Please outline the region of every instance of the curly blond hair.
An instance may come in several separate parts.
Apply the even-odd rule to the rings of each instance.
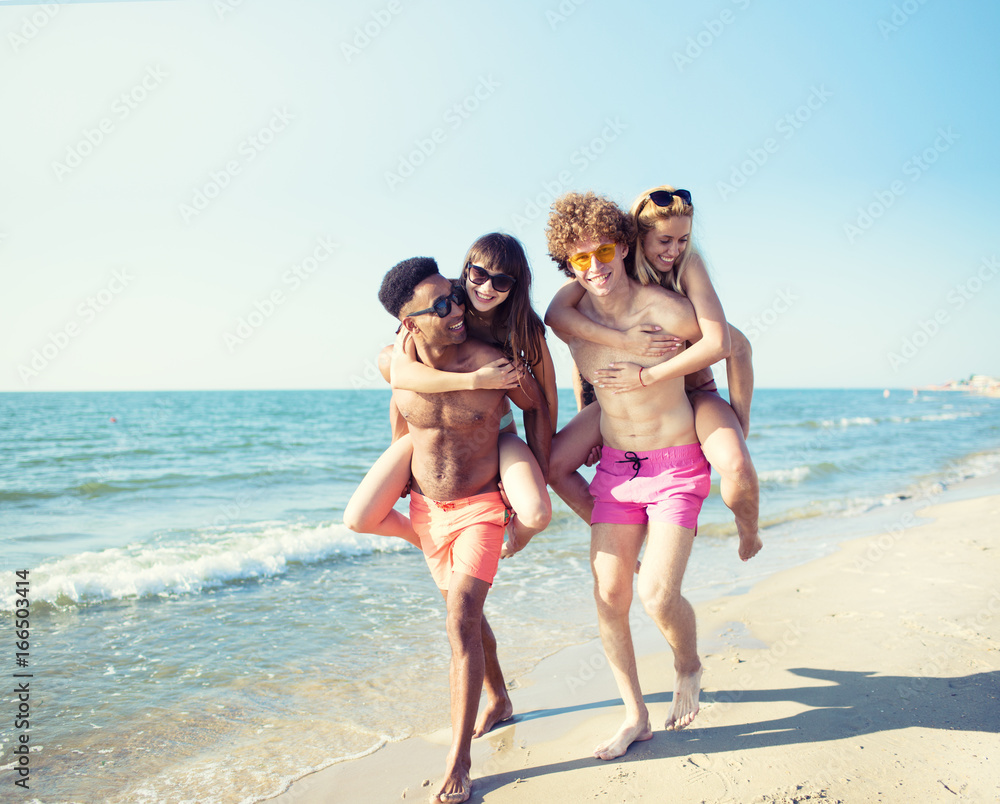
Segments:
[[[608,241],[627,246],[635,239],[635,225],[631,217],[610,199],[588,190],[587,194],[567,193],[553,203],[549,217],[546,235],[550,256],[567,276],[574,277],[574,273],[567,263],[567,258],[575,252],[578,244],[585,241],[604,242]]]

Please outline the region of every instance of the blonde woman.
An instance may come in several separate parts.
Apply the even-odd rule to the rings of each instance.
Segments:
[[[672,359],[647,369],[631,362],[617,362],[597,372],[597,384],[619,393],[683,375],[695,417],[696,432],[706,457],[719,474],[722,499],[735,516],[739,539],[739,555],[744,562],[755,555],[762,546],[758,532],[759,485],[746,444],[753,384],[750,347],[746,338],[728,323],[701,256],[690,245],[694,208],[690,192],[661,184],[635,198],[630,211],[638,231],[626,263],[629,273],[643,285],[658,284],[687,298],[692,304],[703,336]],[[586,407],[554,438],[549,477],[551,488],[588,522],[591,505],[586,482],[576,470],[584,463],[592,463],[594,447],[600,445],[599,412],[593,404]],[[600,326],[575,310],[584,292],[575,281],[559,289],[545,316],[547,325],[585,339],[646,356],[661,356],[678,347],[677,340],[650,326],[635,327],[624,332]],[[709,366],[726,358],[731,405],[719,395]]]

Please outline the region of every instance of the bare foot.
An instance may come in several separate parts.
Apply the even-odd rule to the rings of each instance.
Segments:
[[[702,674],[702,668],[700,667],[695,673],[677,676],[671,709],[665,725],[666,730],[679,730],[685,728],[692,722],[699,711],[700,682]]]
[[[470,776],[466,774],[449,776],[445,779],[439,792],[430,797],[430,803],[435,804],[461,804],[471,798],[472,784]]]
[[[747,561],[753,557],[759,552],[763,545],[759,536],[756,522],[753,523],[752,527],[746,526],[742,526],[738,520],[737,525],[739,536],[739,556],[742,561]]]
[[[504,697],[493,702],[488,701],[486,707],[480,714],[472,735],[475,739],[490,731],[496,724],[510,719],[513,713],[513,707],[509,697],[505,693]]]
[[[596,747],[594,751],[594,756],[599,759],[610,760],[623,756],[633,742],[649,740],[653,735],[649,725],[648,717],[645,717],[641,723],[631,724],[625,723],[614,737]]]

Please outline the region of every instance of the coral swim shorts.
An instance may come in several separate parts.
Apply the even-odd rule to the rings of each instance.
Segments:
[[[604,447],[590,490],[595,500],[591,523],[645,524],[649,521],[672,523],[684,528],[696,529],[698,515],[710,489],[710,468],[698,443],[638,453]]]
[[[504,540],[504,531],[510,515],[503,502],[499,492],[491,492],[456,500],[438,502],[413,491],[410,495],[410,518],[413,527],[420,539],[421,547],[435,583],[442,590],[448,589],[452,572],[457,571],[492,584],[495,577]]]

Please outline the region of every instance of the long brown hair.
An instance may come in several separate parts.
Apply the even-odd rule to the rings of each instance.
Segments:
[[[541,362],[541,343],[545,337],[545,326],[531,307],[530,299],[531,273],[522,244],[513,236],[502,233],[489,233],[478,238],[470,247],[464,259],[462,275],[462,288],[466,288],[471,262],[492,273],[501,272],[517,279],[507,298],[494,309],[490,325],[491,335],[508,358],[520,360],[532,367]],[[482,321],[482,316],[471,303],[466,308],[466,316],[479,317]]]

